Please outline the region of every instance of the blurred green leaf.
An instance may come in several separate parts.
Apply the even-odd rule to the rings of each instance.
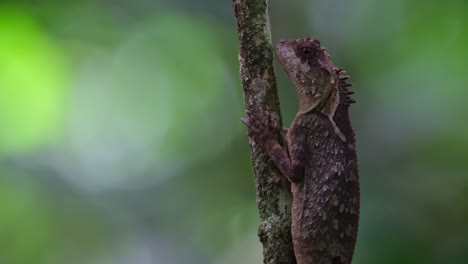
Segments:
[[[0,125],[0,155],[6,151],[17,152],[29,149],[55,136],[61,122],[64,109],[64,87],[67,78],[64,62],[58,49],[46,35],[36,21],[26,13],[13,8],[0,8]]]

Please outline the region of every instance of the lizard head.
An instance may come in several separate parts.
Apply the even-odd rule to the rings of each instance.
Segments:
[[[329,108],[331,100],[336,101],[339,77],[335,70],[336,68],[331,61],[330,56],[326,53],[325,49],[321,47],[319,40],[310,38],[292,40],[281,40],[276,43],[276,53],[282,67],[289,77],[293,82],[295,86],[299,101],[299,107],[301,112],[308,112],[314,110],[321,111],[328,106]]]

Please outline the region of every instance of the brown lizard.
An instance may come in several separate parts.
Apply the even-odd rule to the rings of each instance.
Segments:
[[[276,45],[276,53],[283,68],[294,84],[299,102],[299,110],[286,134],[285,144],[279,141],[272,128],[270,115],[247,111],[248,118],[241,119],[247,126],[249,135],[255,143],[263,147],[280,170],[291,182],[291,189],[293,197],[291,233],[297,264],[351,264],[358,228],[360,195],[358,169],[354,132],[350,123],[348,111],[349,105],[355,101],[349,97],[355,92],[348,89],[347,77],[344,71],[334,66],[329,55],[317,39],[305,38],[303,39],[278,41]]]

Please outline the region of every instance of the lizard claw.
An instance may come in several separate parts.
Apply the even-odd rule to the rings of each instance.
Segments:
[[[249,120],[246,118],[241,118],[241,122],[248,126],[250,126]]]
[[[246,118],[241,118],[241,122],[245,124],[247,126],[248,130],[248,135],[249,137],[253,137],[253,135],[259,133],[259,130],[251,123],[250,119]]]
[[[265,142],[273,138],[274,138],[273,130],[271,126],[272,124],[271,115],[267,112],[265,112],[260,115],[258,115],[252,111],[246,110],[247,118],[241,118],[242,123],[244,123],[247,127],[248,132],[248,136],[254,140],[259,143]]]

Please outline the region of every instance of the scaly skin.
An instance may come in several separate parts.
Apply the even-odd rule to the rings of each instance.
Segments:
[[[348,96],[354,92],[347,89],[346,77],[343,71],[335,67],[325,50],[316,39],[305,38],[296,40],[281,40],[276,45],[276,53],[283,68],[293,82],[298,96],[299,110],[286,135],[285,147],[279,142],[273,132],[268,114],[247,112],[248,117],[241,120],[247,125],[249,135],[255,143],[263,146],[283,174],[291,181],[293,198],[291,231],[297,264],[351,264],[357,236],[359,215],[359,176],[354,133],[349,120],[348,112],[349,104],[356,102]]]

